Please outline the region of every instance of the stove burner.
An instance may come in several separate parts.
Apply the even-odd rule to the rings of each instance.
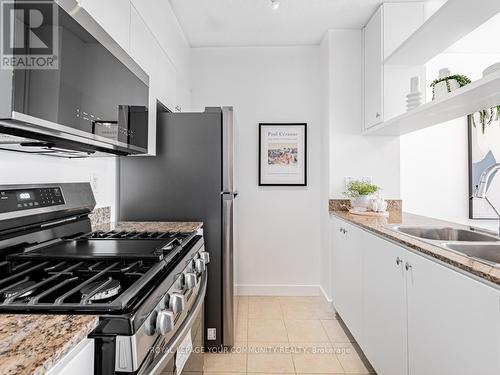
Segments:
[[[22,291],[35,285],[36,283],[33,281],[28,280],[23,282],[13,285],[8,289],[3,292],[3,296],[7,299],[13,297],[17,293]],[[18,298],[23,298],[27,297],[31,295],[35,292],[35,289],[31,289],[22,294],[18,296],[16,297]]]
[[[189,233],[171,232],[163,232],[155,231],[157,232],[139,231],[118,231],[112,230],[107,232],[103,231],[98,231],[92,232],[79,238],[82,239],[143,239],[163,239],[178,238],[183,239],[189,236]]]
[[[116,295],[120,292],[121,286],[119,281],[111,278],[106,279],[108,280],[99,280],[91,283],[85,286],[80,289],[80,293],[82,293],[82,302],[93,301],[98,301],[107,299]]]

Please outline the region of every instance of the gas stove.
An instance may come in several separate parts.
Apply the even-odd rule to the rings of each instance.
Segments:
[[[128,307],[140,291],[155,277],[161,277],[162,272],[166,272],[167,267],[190,241],[196,238],[195,233],[104,231],[97,231],[69,238],[57,238],[53,240],[23,247],[23,252],[7,256],[5,261],[0,264],[0,293],[0,311],[14,311],[21,309],[28,311],[65,311],[94,313],[99,312],[122,312]]]
[[[210,258],[205,251],[203,237],[196,233],[132,231],[92,231],[88,215],[96,204],[88,184],[58,184],[54,185],[0,186],[0,313],[87,314],[99,315],[100,323],[90,336],[95,339],[96,355],[95,374],[148,374],[165,362],[170,354],[153,349],[173,345],[179,340],[177,336],[193,318],[193,314],[199,314],[206,288],[206,265]],[[46,191],[57,192],[58,200],[42,206],[23,201],[45,197]]]

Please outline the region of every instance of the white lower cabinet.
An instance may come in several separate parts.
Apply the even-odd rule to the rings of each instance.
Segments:
[[[59,361],[56,365],[47,372],[47,375],[94,375],[94,340],[86,338],[82,341],[63,357]]]
[[[333,298],[336,303],[335,308],[350,328],[351,332],[358,342],[362,340],[362,285],[363,281],[362,276],[362,256],[361,249],[357,244],[360,239],[361,230],[352,226],[346,226],[342,221],[338,220],[334,223],[333,234],[333,242],[335,249],[333,253]]]
[[[363,316],[364,339],[361,343],[365,354],[370,359],[372,366],[377,369],[378,375],[407,375],[407,333],[406,324],[407,320],[406,299],[405,274],[404,262],[405,250],[393,244],[365,232],[365,240],[363,244],[363,303],[364,307]]]
[[[408,329],[409,375],[454,375],[467,374],[496,375],[500,374],[500,295],[499,291],[441,265],[410,252],[406,257],[410,267],[406,279],[408,294]]]
[[[379,375],[500,375],[500,289],[488,285],[356,227],[339,219],[333,218],[333,304],[357,340],[365,354]],[[362,280],[361,287],[357,280]]]

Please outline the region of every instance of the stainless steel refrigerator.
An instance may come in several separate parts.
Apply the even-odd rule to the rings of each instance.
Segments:
[[[205,346],[209,348],[217,348],[234,345],[235,325],[237,309],[234,284],[235,278],[235,199],[237,195],[235,184],[234,164],[235,150],[234,146],[235,128],[234,116],[232,107],[207,108],[201,113],[158,113],[157,130],[157,157],[132,157],[120,158],[119,166],[118,220],[159,221],[203,221],[206,249],[210,252],[211,260],[209,265],[208,284],[205,308]]]

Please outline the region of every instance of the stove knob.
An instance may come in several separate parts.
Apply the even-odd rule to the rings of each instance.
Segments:
[[[185,284],[188,290],[190,290],[194,288],[198,283],[198,279],[196,273],[190,272],[185,274]]]
[[[209,252],[203,251],[199,253],[200,255],[200,257],[204,262],[206,264],[210,263],[210,256]]]
[[[166,310],[161,310],[160,312],[159,310],[156,320],[156,332],[161,335],[165,335],[166,334],[174,329],[174,321],[175,315],[172,311]]]
[[[157,324],[158,311],[154,310],[148,319],[147,323],[145,327],[146,333],[150,336],[154,335],[156,332],[156,322]]]
[[[184,295],[179,293],[173,293],[170,295],[169,302],[169,307],[172,312],[177,314],[182,312],[185,306],[185,302]]]
[[[198,273],[202,273],[204,272],[206,268],[205,263],[202,259],[196,259],[195,262],[195,268]]]
[[[179,273],[181,274],[178,274],[178,277],[175,283],[175,287],[179,290],[183,290],[186,284],[186,279],[184,274],[183,273]]]

